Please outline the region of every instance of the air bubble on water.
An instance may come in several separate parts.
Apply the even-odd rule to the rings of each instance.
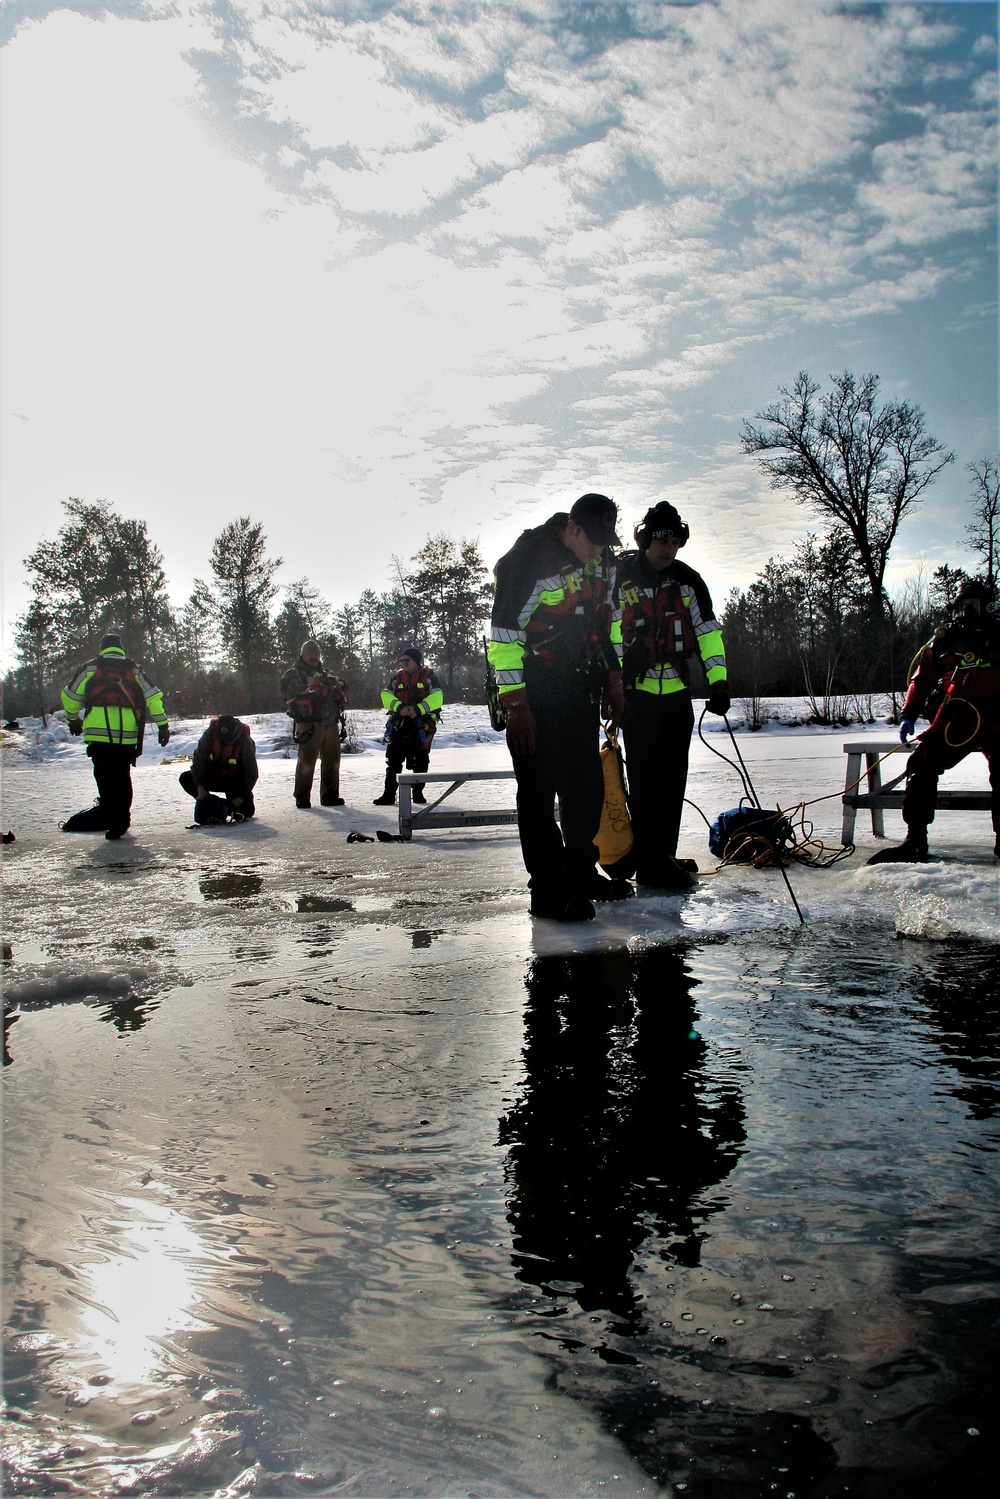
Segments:
[[[774,1305],[770,1303],[764,1302],[757,1305],[757,1310],[773,1310],[775,1309]]]
[[[980,1435],[980,1430],[974,1427],[969,1427],[971,1428],[967,1428],[966,1434],[971,1437],[976,1437]]]
[[[734,1318],[734,1324],[739,1325],[745,1325],[745,1319],[741,1317]]]
[[[689,1313],[681,1313],[681,1319],[687,1321],[694,1320],[693,1314]]]
[[[732,1294],[731,1299],[732,1302],[737,1304],[742,1303],[743,1296],[738,1292]]]
[[[783,1274],[781,1278],[783,1282],[792,1282],[795,1280],[795,1276],[790,1274]]]
[[[428,1408],[428,1417],[436,1419],[446,1416],[446,1412],[445,1408],[437,1406]]]

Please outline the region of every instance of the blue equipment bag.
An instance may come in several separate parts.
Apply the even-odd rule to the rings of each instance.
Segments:
[[[786,844],[793,840],[793,829],[787,818],[780,811],[748,806],[740,806],[721,813],[711,825],[709,835],[709,848],[714,856],[732,862],[777,863],[787,856]]]

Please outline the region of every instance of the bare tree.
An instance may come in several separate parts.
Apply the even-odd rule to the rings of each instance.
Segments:
[[[883,621],[891,614],[884,583],[889,554],[902,520],[914,507],[927,487],[954,456],[926,432],[923,411],[905,402],[878,403],[879,377],[870,374],[857,378],[849,371],[832,378],[832,390],[820,396],[820,385],[802,371],[791,389],[780,387],[781,400],[754,415],[763,428],[744,421],[741,437],[744,452],[761,455],[760,464],[774,489],[791,490],[799,501],[851,533],[869,587],[872,615]]]
[[[973,523],[966,528],[966,533],[974,550],[983,563],[986,583],[995,598],[997,590],[997,570],[1000,551],[1000,457],[982,459],[979,463],[970,463],[965,466],[972,477],[973,503]]]

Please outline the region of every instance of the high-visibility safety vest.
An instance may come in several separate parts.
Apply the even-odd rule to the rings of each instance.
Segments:
[[[620,663],[620,649],[615,643],[612,632],[618,616],[614,600],[615,564],[609,551],[588,563],[581,563],[563,543],[560,534],[569,516],[557,514],[543,525],[525,532],[496,566],[496,583],[488,658],[495,671],[500,696],[523,687],[525,662],[570,672],[585,671],[594,666],[615,671]]]
[[[62,705],[69,718],[82,718],[84,742],[141,750],[142,732],[147,715],[158,725],[168,724],[161,693],[146,677],[140,667],[119,648],[109,647],[77,669],[71,681],[61,694]]]
[[[621,558],[619,578],[620,624],[625,689],[662,696],[686,690],[690,681],[689,659],[698,651],[709,686],[727,683],[727,669],[721,627],[714,617],[710,595],[701,576],[686,564],[676,562],[660,574],[651,568],[639,552]]]
[[[435,674],[424,667],[415,667],[411,669],[400,670],[393,677],[390,683],[381,693],[382,704],[388,713],[396,716],[404,706],[415,707],[422,719],[427,718],[435,727],[443,706],[443,694]]]

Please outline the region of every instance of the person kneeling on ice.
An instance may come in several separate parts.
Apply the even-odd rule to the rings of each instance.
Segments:
[[[255,806],[252,792],[258,778],[258,770],[255,745],[247,726],[232,715],[224,714],[212,720],[200,738],[193,755],[191,768],[180,775],[178,784],[195,799],[194,819],[200,826],[248,820],[254,816]]]
[[[133,795],[131,769],[142,750],[146,714],[158,725],[159,745],[165,746],[171,736],[160,690],[149,681],[138,664],[127,657],[119,635],[111,632],[102,636],[98,656],[79,666],[61,696],[71,734],[83,736],[92,765],[99,798],[98,805],[69,819],[62,826],[64,831],[104,831],[106,839],[119,840],[130,826]]]
[[[309,809],[316,762],[320,761],[320,801],[322,806],[344,806],[339,784],[343,727],[342,718],[347,701],[344,682],[324,669],[317,640],[306,640],[301,647],[299,658],[284,672],[280,680],[280,689],[294,724],[293,735],[297,750],[294,790],[295,805],[300,809]]]
[[[1000,859],[1000,623],[986,611],[991,596],[985,585],[969,579],[963,583],[952,605],[953,618],[918,653],[902,710],[899,737],[904,744],[913,735],[916,718],[929,706],[932,720],[909,759],[902,815],[908,831],[903,844],[877,852],[867,863],[925,862],[928,858],[928,827],[934,817],[939,776],[977,749],[985,755],[990,770],[992,823],[995,837],[994,855]]]
[[[724,717],[730,706],[723,638],[706,584],[700,574],[676,557],[689,538],[689,529],[673,505],[663,500],[650,508],[633,532],[638,550],[619,557],[617,571],[621,618],[625,704],[621,727],[625,744],[637,884],[664,890],[683,890],[693,887],[692,874],[675,859],[682,814],[694,715],[690,687],[690,658],[699,655],[709,688],[707,709]]]
[[[404,765],[415,774],[428,772],[431,743],[443,705],[443,694],[436,675],[425,666],[421,650],[415,646],[408,646],[402,651],[398,668],[391,681],[381,693],[382,704],[389,714],[384,740],[387,746],[385,782],[382,794],[373,800],[375,806],[395,805],[398,779]],[[412,789],[413,802],[425,803],[423,784],[416,783]]]

